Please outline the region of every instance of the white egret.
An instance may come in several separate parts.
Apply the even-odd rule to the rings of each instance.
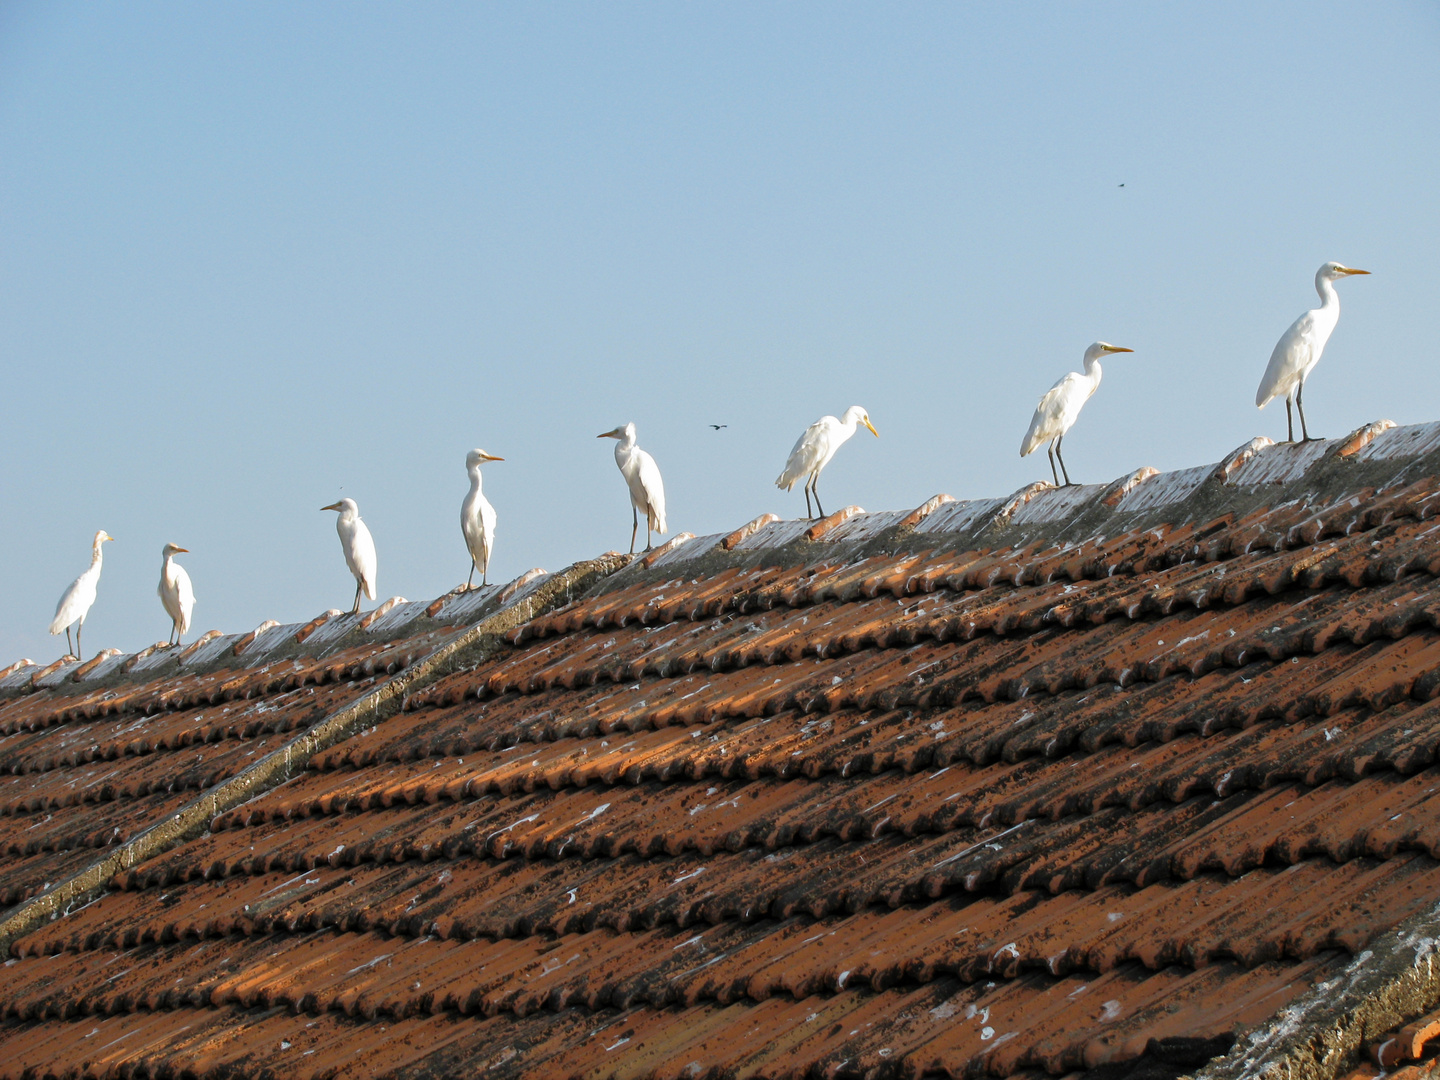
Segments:
[[[1065,486],[1072,486],[1061,455],[1061,444],[1064,436],[1074,424],[1083,406],[1099,386],[1102,376],[1100,357],[1111,354],[1132,353],[1132,349],[1114,346],[1104,342],[1094,342],[1084,353],[1084,373],[1071,372],[1059,380],[1040,399],[1020,449],[1021,457],[1028,456],[1042,441],[1051,441],[1048,450],[1055,486],[1060,487],[1060,474],[1056,472],[1056,458],[1060,460],[1060,471],[1065,475]]]
[[[466,589],[472,586],[474,569],[478,566],[482,571],[482,586],[487,583],[488,563],[492,551],[496,522],[495,510],[482,493],[481,464],[486,461],[504,461],[502,457],[491,455],[480,449],[473,449],[466,456],[466,466],[471,485],[461,507],[461,526],[467,548],[472,557],[472,566]]]
[[[166,612],[172,620],[171,636],[175,645],[180,644],[181,638],[189,630],[195,601],[191,580],[184,568],[174,561],[174,556],[189,550],[172,543],[167,543],[162,549],[162,570],[157,593]]]
[[[647,517],[647,551],[652,549],[651,532],[667,533],[664,487],[660,472],[654,458],[636,445],[636,426],[631,422],[596,437],[619,439],[615,449],[615,460],[629,488],[632,505],[632,540],[630,550],[633,555],[638,531],[638,511],[645,510]]]
[[[346,562],[357,583],[352,614],[359,611],[362,590],[369,599],[374,600],[376,596],[376,581],[377,559],[375,546],[370,532],[360,517],[357,504],[353,499],[345,498],[320,509],[338,511],[337,528]]]
[[[823,416],[803,432],[792,449],[784,469],[775,482],[777,487],[789,491],[798,480],[805,478],[804,488],[807,505],[807,518],[812,516],[809,496],[814,493],[816,510],[824,517],[817,490],[819,474],[832,458],[840,446],[854,435],[859,424],[864,424],[878,439],[878,434],[863,407],[856,405],[848,408],[840,419],[830,415]]]
[[[1366,271],[1347,267],[1332,261],[1322,265],[1315,275],[1315,287],[1322,301],[1320,307],[1305,312],[1288,328],[1275,347],[1256,394],[1256,406],[1262,408],[1274,397],[1284,394],[1287,408],[1287,441],[1293,442],[1292,399],[1299,413],[1302,426],[1302,441],[1310,441],[1303,411],[1303,385],[1319,359],[1339,319],[1339,300],[1333,282],[1345,276],[1370,274]]]
[[[57,605],[55,616],[48,630],[53,636],[64,630],[67,636],[67,650],[79,660],[83,623],[97,596],[97,588],[102,566],[102,543],[115,539],[101,529],[96,533],[93,541],[91,565],[66,589]],[[70,649],[70,628],[71,624],[76,624],[74,647]]]

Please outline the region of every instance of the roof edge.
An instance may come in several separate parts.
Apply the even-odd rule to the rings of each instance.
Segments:
[[[505,633],[543,613],[570,602],[630,561],[628,556],[610,555],[577,563],[550,578],[535,591],[474,624],[453,641],[343,707],[235,775],[208,790],[174,814],[148,828],[68,878],[18,906],[0,920],[0,957],[8,956],[15,940],[103,894],[113,876],[204,833],[215,816],[246,802],[301,774],[313,756],[367,727],[382,722],[400,711],[406,695],[468,664],[482,662],[502,647]]]
[[[1376,938],[1338,976],[1320,983],[1239,1040],[1228,1054],[1209,1063],[1189,1080],[1332,1080],[1360,1062],[1364,1044],[1434,1009],[1440,1002],[1440,903]]]

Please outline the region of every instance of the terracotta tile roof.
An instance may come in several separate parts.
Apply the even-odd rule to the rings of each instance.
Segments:
[[[0,849],[6,905],[37,897],[0,921],[12,951],[0,989],[0,1075],[1027,1076],[1165,1077],[1302,1053],[1303,1024],[1359,987],[1399,984],[1389,964],[1433,917],[1440,872],[1440,429],[1380,425],[1328,444],[1247,444],[1219,465],[1060,491],[1035,485],[1005,500],[934,499],[913,511],[843,511],[819,523],[759,519],[730,534],[674,540],[648,557],[385,610],[213,639],[190,650],[11,673],[0,701]],[[1422,1055],[1425,1003],[1364,990],[1413,1059]],[[1325,1057],[1328,1078],[1355,1066],[1364,1037]],[[188,814],[199,824],[160,843],[155,830]]]

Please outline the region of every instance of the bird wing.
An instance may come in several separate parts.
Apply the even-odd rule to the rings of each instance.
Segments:
[[[1038,445],[1063,433],[1067,426],[1064,422],[1071,400],[1083,392],[1083,378],[1079,373],[1071,372],[1056,382],[1039,400],[1021,447],[1020,453],[1022,457],[1032,452]]]
[[[664,534],[667,530],[664,486],[658,466],[652,456],[637,447],[636,454],[638,460],[637,475],[639,484],[643,492],[649,527],[655,531]]]
[[[838,426],[839,421],[827,415],[809,426],[801,435],[792,449],[784,469],[775,482],[777,487],[788,491],[793,488],[794,483],[816,471],[827,459],[831,441],[831,424]]]
[[[376,597],[376,575],[378,563],[373,537],[362,520],[356,519],[355,530],[352,544],[354,553],[354,561],[351,569],[361,580],[366,596],[373,601]]]
[[[62,632],[86,611],[93,601],[93,589],[90,603],[85,603],[82,594],[85,575],[83,574],[69,585],[58,602],[54,619],[49,627],[49,633],[57,634]]]
[[[1277,395],[1286,395],[1311,363],[1314,349],[1315,312],[1311,310],[1302,315],[1288,328],[1276,345],[1256,393],[1256,407],[1262,407]]]

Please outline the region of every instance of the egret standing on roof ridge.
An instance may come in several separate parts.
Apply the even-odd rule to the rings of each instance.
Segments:
[[[813,491],[819,516],[824,517],[817,490],[819,474],[832,458],[840,446],[855,434],[858,425],[862,424],[878,438],[878,434],[863,407],[855,405],[848,408],[840,419],[830,415],[823,416],[803,432],[792,449],[784,469],[775,482],[777,487],[789,491],[798,480],[805,478],[804,489],[807,507],[807,518],[814,516],[810,507],[810,496]]]
[[[470,589],[473,582],[473,573],[477,566],[482,569],[482,586],[487,584],[488,564],[492,552],[496,521],[495,510],[482,493],[481,464],[486,461],[504,461],[502,457],[491,455],[480,449],[473,449],[467,453],[466,466],[471,486],[462,503],[461,512],[461,526],[467,549],[472,556],[472,565],[466,588]]]
[[[163,607],[172,620],[171,637],[175,645],[179,645],[183,636],[189,630],[195,601],[191,580],[184,568],[174,561],[174,556],[189,550],[172,543],[166,543],[162,549],[162,571],[157,591]]]
[[[97,588],[102,566],[102,543],[115,539],[102,529],[94,535],[91,565],[66,589],[57,605],[55,616],[48,630],[53,636],[64,630],[67,637],[67,652],[80,660],[81,635],[84,621],[97,596]],[[70,647],[70,625],[76,624],[74,647]]]
[[[1027,456],[1043,442],[1050,441],[1048,453],[1055,486],[1060,487],[1060,473],[1056,473],[1056,459],[1060,461],[1060,471],[1065,477],[1065,486],[1072,486],[1061,453],[1061,442],[1076,420],[1082,408],[1098,387],[1103,376],[1099,358],[1109,354],[1130,353],[1134,350],[1098,341],[1088,347],[1084,355],[1084,373],[1071,372],[1059,380],[1040,398],[1020,450],[1021,457]]]
[[[1287,408],[1287,441],[1293,442],[1292,400],[1300,416],[1303,442],[1310,442],[1303,409],[1303,388],[1306,380],[1317,363],[1338,321],[1340,311],[1338,295],[1333,284],[1338,278],[1354,275],[1367,275],[1371,272],[1347,267],[1332,261],[1322,265],[1315,275],[1315,287],[1322,301],[1320,306],[1301,315],[1287,330],[1276,345],[1256,393],[1256,406],[1261,409],[1274,397],[1284,394]]]
[[[636,445],[636,427],[632,421],[602,434],[596,438],[613,438],[619,440],[615,448],[616,463],[627,483],[632,503],[632,538],[630,551],[633,555],[638,531],[638,513],[643,510],[647,516],[647,552],[652,548],[651,531],[664,535],[667,530],[664,487],[660,472],[654,458]]]
[[[374,600],[376,595],[377,554],[371,533],[360,517],[357,503],[352,498],[345,498],[320,509],[338,511],[337,529],[347,565],[357,582],[352,614],[359,612],[362,589],[369,599]]]

